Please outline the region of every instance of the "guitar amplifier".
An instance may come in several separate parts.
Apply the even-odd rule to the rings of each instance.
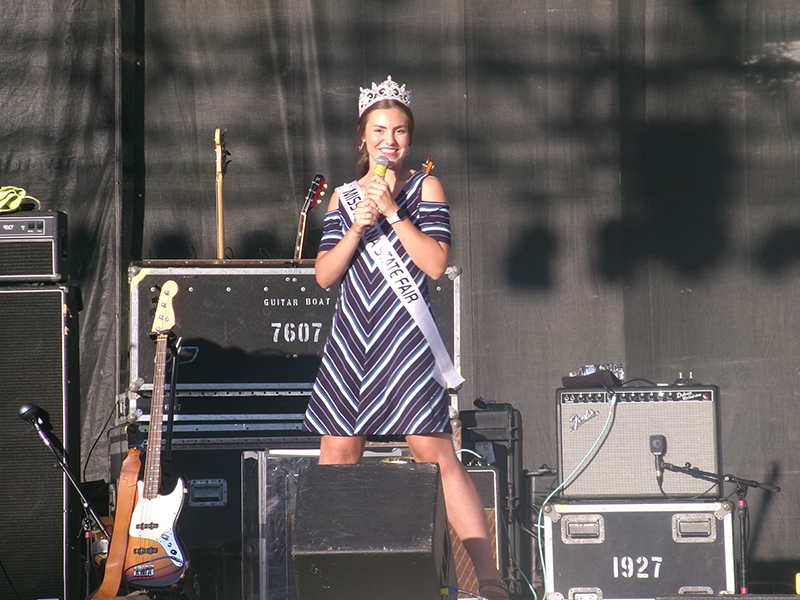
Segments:
[[[558,462],[561,481],[567,481],[559,493],[562,498],[661,498],[665,496],[691,498],[719,498],[722,491],[721,483],[683,473],[666,471],[663,476],[663,490],[658,486],[655,468],[655,458],[650,449],[650,436],[664,436],[666,444],[665,462],[682,467],[687,463],[699,470],[715,474],[720,472],[721,455],[717,437],[719,393],[717,386],[688,385],[615,388],[558,389],[556,395],[558,423]]]
[[[67,215],[62,212],[34,211],[0,215],[0,283],[13,282],[62,282],[68,280],[67,241]]]

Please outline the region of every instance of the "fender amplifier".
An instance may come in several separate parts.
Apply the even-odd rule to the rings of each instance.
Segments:
[[[0,282],[62,282],[68,280],[67,241],[67,215],[62,212],[35,211],[0,215]]]
[[[654,457],[650,448],[650,436],[662,436],[667,441],[663,461],[682,467],[687,463],[699,470],[714,474],[719,474],[721,459],[717,435],[719,392],[716,386],[686,385],[619,388],[558,389],[557,397],[559,471],[562,482],[566,481],[560,492],[561,498],[661,498],[665,497],[718,498],[722,491],[721,483],[684,473],[666,471],[663,475],[663,486],[658,486]]]

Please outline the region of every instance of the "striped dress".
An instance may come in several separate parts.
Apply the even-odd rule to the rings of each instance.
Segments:
[[[446,391],[435,379],[435,361],[427,341],[368,254],[362,240],[342,282],[331,330],[303,424],[304,431],[343,436],[364,435],[392,435],[451,432]],[[398,205],[406,208],[413,223],[423,232],[438,241],[450,243],[449,207],[445,203],[421,202],[422,183],[426,175],[417,171],[409,180],[396,200]],[[326,213],[320,250],[331,250],[353,223],[344,210],[337,210]],[[427,302],[429,297],[425,274],[411,261],[391,226],[381,217],[379,224],[405,264]]]

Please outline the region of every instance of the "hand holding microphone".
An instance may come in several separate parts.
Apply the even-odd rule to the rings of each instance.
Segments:
[[[383,155],[379,155],[375,161],[375,164],[371,175],[367,182],[365,192],[366,199],[370,201],[374,207],[378,212],[378,216],[383,215],[387,216],[397,210],[396,206],[392,198],[392,194],[389,184],[384,180],[390,163],[389,158]]]

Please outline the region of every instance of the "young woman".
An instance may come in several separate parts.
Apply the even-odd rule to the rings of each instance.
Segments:
[[[473,483],[454,450],[445,381],[425,328],[403,304],[416,297],[428,304],[427,277],[439,279],[449,264],[450,246],[449,208],[443,187],[437,179],[405,166],[413,136],[414,120],[410,108],[410,93],[389,78],[370,89],[361,88],[356,144],[359,154],[357,169],[359,179],[337,189],[331,197],[315,268],[317,282],[323,287],[340,284],[340,295],[326,347],[304,422],[304,429],[322,434],[320,464],[359,464],[367,435],[403,435],[416,462],[439,463],[448,518],[470,556],[480,584],[480,593],[491,600],[508,600],[508,594],[495,564],[483,506]],[[377,251],[367,250],[378,238],[384,245]]]

